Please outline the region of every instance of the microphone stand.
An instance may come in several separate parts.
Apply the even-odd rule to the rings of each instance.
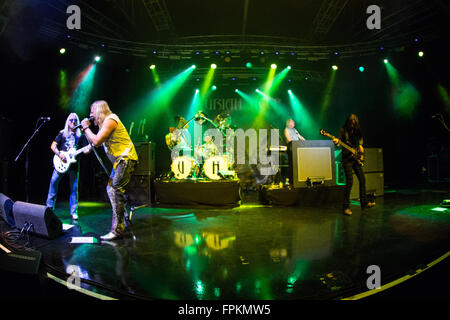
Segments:
[[[39,131],[42,126],[49,120],[46,119],[42,119],[43,120],[39,127],[37,126],[38,122],[36,124],[34,133],[32,135],[25,144],[22,149],[17,156],[14,161],[17,162],[19,158],[25,149],[27,149],[25,161],[25,184],[26,202],[29,202],[29,145],[31,141],[34,137]],[[38,121],[41,119],[39,117]]]

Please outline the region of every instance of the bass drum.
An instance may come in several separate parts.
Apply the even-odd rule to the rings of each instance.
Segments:
[[[222,179],[223,176],[219,175],[219,172],[228,170],[229,165],[225,158],[220,156],[213,156],[215,157],[211,157],[206,160],[203,166],[203,171],[205,175],[209,178],[213,180],[217,180]]]
[[[194,173],[196,166],[196,164],[193,158],[186,156],[179,156],[174,159],[171,165],[171,169],[174,174],[175,179],[185,179],[189,177]]]

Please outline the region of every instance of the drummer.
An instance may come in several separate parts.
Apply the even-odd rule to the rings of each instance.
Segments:
[[[197,162],[200,163],[204,163],[204,160],[219,154],[218,149],[214,142],[214,137],[209,135],[205,135],[204,138],[204,144],[200,146],[196,146],[195,149],[195,157]]]

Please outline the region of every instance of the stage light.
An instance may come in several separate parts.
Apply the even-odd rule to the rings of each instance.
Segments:
[[[291,66],[287,66],[287,69],[290,70],[293,68]]]
[[[290,88],[288,91],[289,94],[292,94],[292,90]]]
[[[333,70],[338,70],[338,66],[334,65],[332,67]]]
[[[277,55],[279,55],[279,52],[277,51],[274,53]]]
[[[418,54],[419,57],[423,57],[424,56],[424,52],[423,51],[419,51]]]
[[[101,57],[99,56],[95,56],[94,60],[96,61],[94,62],[100,62],[101,61]]]
[[[213,63],[212,65],[211,63],[211,68],[214,69],[218,68],[217,67],[217,65]]]
[[[263,55],[264,55],[264,51],[261,51],[260,54]]]
[[[336,55],[340,54],[336,51],[335,50],[334,55],[338,56]]]
[[[274,69],[278,68],[277,67],[277,65],[275,64],[271,64],[271,68]]]
[[[291,52],[292,57],[294,54],[295,56],[295,52]]]
[[[388,59],[384,59],[383,62],[386,64],[389,62]]]
[[[198,55],[201,53],[198,51],[195,52],[197,56]]]
[[[219,54],[220,54],[220,51],[217,51],[214,53]]]
[[[196,89],[195,92],[197,93],[201,90],[198,89]]]
[[[217,89],[218,88],[214,85],[211,87],[213,91]]]
[[[61,55],[62,53],[62,55],[66,53],[66,49],[65,48],[61,48],[59,51]]]
[[[247,62],[246,65],[247,68],[252,68],[252,63],[251,62]]]
[[[154,70],[156,66],[153,64],[152,65],[151,64],[149,68],[153,70],[153,68]]]
[[[365,68],[362,66],[360,66],[359,69],[360,72],[364,72]]]
[[[192,65],[191,68],[194,69],[196,68],[196,65]]]
[[[236,89],[233,91],[237,92],[240,90]]]
[[[152,53],[154,54],[157,54],[157,51],[155,50],[154,49]]]

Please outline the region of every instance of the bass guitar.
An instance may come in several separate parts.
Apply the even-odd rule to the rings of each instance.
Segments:
[[[89,150],[90,146],[91,145],[89,145],[77,150],[73,148],[72,148],[67,151],[60,151],[60,153],[64,155],[66,160],[66,161],[61,160],[59,156],[55,154],[53,158],[53,161],[54,167],[59,173],[63,173],[67,171],[72,163],[76,163],[76,156],[81,153],[87,150]]]
[[[340,145],[349,151],[350,151],[354,159],[362,166],[364,165],[365,158],[364,153],[358,150],[339,140],[339,145]],[[328,137],[332,139],[338,139],[324,130],[322,128],[320,131],[320,134]]]

